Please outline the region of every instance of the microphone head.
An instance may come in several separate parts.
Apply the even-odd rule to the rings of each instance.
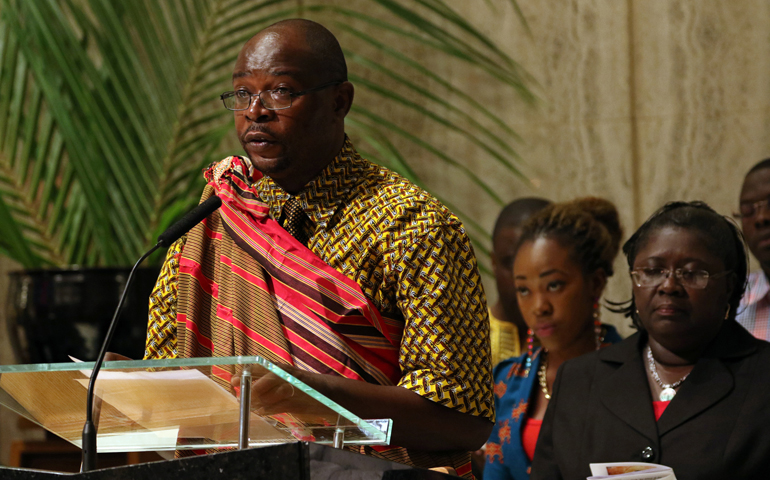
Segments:
[[[158,244],[162,247],[168,247],[172,244],[196,225],[220,207],[222,203],[221,199],[217,196],[213,195],[205,201],[201,203],[186,214],[178,221],[172,225],[158,237]]]

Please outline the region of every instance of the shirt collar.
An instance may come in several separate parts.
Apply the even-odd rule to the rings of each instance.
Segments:
[[[347,136],[343,147],[332,162],[316,177],[303,188],[296,196],[305,212],[318,228],[326,229],[332,217],[338,208],[348,196],[349,192],[360,180],[369,164],[360,157]],[[275,219],[279,219],[284,204],[291,196],[268,176],[264,176],[255,183],[255,188],[261,199],[268,204],[270,211],[270,216]]]
[[[745,293],[746,303],[748,305],[756,303],[767,296],[770,291],[770,284],[764,271],[760,270],[751,274],[748,282],[747,289]]]

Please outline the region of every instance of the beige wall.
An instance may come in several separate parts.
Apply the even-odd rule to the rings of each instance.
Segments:
[[[468,161],[492,179],[497,190],[508,200],[524,195],[541,195],[558,201],[585,195],[603,195],[616,203],[629,233],[662,204],[674,200],[705,200],[723,215],[734,210],[743,175],[754,163],[770,155],[770,0],[519,0],[531,30],[531,36],[523,30],[511,8],[499,7],[496,15],[476,2],[453,2],[475,24],[481,26],[535,77],[540,103],[534,108],[523,105],[506,92],[485,89],[457,72],[455,80],[484,95],[486,102],[513,125],[525,140],[518,147],[531,185],[469,152]],[[464,202],[480,222],[491,229],[497,212],[488,202],[478,202],[479,192],[452,196],[457,203]],[[618,259],[615,277],[605,296],[616,301],[628,298],[630,286],[623,260]],[[440,193],[464,190],[462,182],[448,180],[451,174],[443,172],[430,180],[431,188]],[[628,333],[626,320],[604,315]],[[493,283],[485,278],[490,301],[496,297]]]

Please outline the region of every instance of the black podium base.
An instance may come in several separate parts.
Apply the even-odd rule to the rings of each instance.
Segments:
[[[97,470],[80,474],[66,474],[24,469],[0,468],[0,480],[52,480],[64,477],[80,480],[156,480],[166,478],[182,478],[189,480],[225,479],[230,480],[309,480],[333,478],[341,470],[354,470],[362,472],[382,472],[382,480],[440,480],[453,478],[447,475],[431,471],[411,468],[403,465],[328,447],[298,442],[288,444],[219,453],[158,462]],[[362,473],[360,478],[372,478],[366,474]],[[347,473],[345,478],[357,478]]]

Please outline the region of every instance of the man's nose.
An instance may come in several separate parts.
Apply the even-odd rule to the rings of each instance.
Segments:
[[[754,218],[755,224],[757,227],[766,225],[770,224],[770,210],[768,206],[767,202],[761,202],[756,205],[756,210]]]
[[[266,108],[262,103],[259,96],[254,96],[249,107],[245,112],[245,115],[248,120],[261,123],[267,121],[274,115],[274,111]]]

